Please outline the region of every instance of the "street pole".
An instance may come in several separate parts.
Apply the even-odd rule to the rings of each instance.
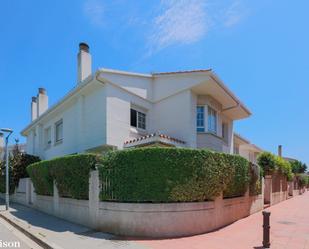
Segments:
[[[1,128],[3,129],[0,129],[1,132],[8,133],[7,137],[6,135],[6,141],[5,139],[6,145],[6,191],[5,196],[6,206],[6,210],[10,209],[9,208],[9,154],[8,147],[9,139],[10,135],[14,132],[13,131],[12,129],[5,128]]]
[[[10,209],[9,208],[9,163],[8,146],[8,141],[10,134],[6,137],[6,193],[5,197],[6,203],[6,210]]]

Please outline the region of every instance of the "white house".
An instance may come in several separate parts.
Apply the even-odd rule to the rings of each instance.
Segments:
[[[39,156],[43,159],[47,159],[58,156],[89,151],[102,151],[111,146],[119,149],[160,143],[167,146],[189,147],[196,148],[207,148],[218,151],[233,153],[233,122],[250,116],[250,112],[233,93],[229,90],[212,70],[200,70],[144,74],[106,69],[91,70],[91,57],[88,44],[81,43],[79,47],[78,60],[78,81],[76,87],[52,107],[48,108],[48,99],[45,89],[40,88],[37,97],[32,98],[31,106],[32,122],[20,133],[27,138],[27,153]]]
[[[236,133],[234,133],[234,154],[238,154],[245,158],[251,162],[255,164],[257,164],[257,158],[260,153],[261,153],[265,151],[254,144],[250,143],[247,139]]]

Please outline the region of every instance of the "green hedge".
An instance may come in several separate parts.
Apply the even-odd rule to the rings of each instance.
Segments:
[[[292,172],[292,168],[291,163],[278,156],[274,155],[268,152],[264,152],[259,155],[258,159],[258,163],[261,168],[262,168],[266,175],[271,174],[272,174],[277,171],[281,173],[286,176],[288,180],[292,180],[294,176]]]
[[[229,184],[227,186],[223,193],[223,197],[225,198],[229,198],[233,197],[242,196],[244,195],[248,188],[250,179],[249,170],[249,162],[244,158],[240,156],[236,155],[225,155],[226,162],[230,167],[234,169],[234,172],[233,177]]]
[[[35,188],[36,192],[41,195],[53,195],[53,181],[55,180],[59,193],[60,197],[70,197],[76,199],[88,199],[89,189],[89,178],[90,170],[94,169],[99,160],[98,156],[91,154],[76,154],[78,155],[73,155],[61,157],[50,160],[42,161],[28,166],[27,170],[30,176]]]
[[[214,199],[223,191],[228,195],[238,196],[243,194],[248,183],[248,161],[238,156],[212,152],[205,150],[200,150],[177,148],[164,148],[156,147],[154,148],[144,148],[112,152],[103,158],[102,164],[99,168],[102,183],[101,200],[108,201],[135,202],[181,202],[202,201]],[[227,186],[232,189],[227,190]]]
[[[31,179],[32,182],[35,189],[35,192],[40,195],[49,195],[49,196],[53,195],[53,178],[52,178],[50,173],[49,168],[50,165],[47,163],[45,163],[49,161],[42,161],[34,163],[28,166],[26,170]]]

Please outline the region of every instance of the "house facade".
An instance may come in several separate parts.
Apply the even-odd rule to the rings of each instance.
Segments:
[[[0,132],[0,161],[5,159],[5,155],[6,149],[4,134]],[[22,143],[23,144],[18,144],[18,148],[21,153],[27,152],[26,151],[26,144]],[[11,156],[13,152],[16,147],[16,145],[9,145],[8,147],[8,151]]]
[[[144,74],[106,69],[91,70],[91,58],[88,45],[81,42],[79,49],[78,58],[78,83],[72,90],[57,103],[49,108],[48,103],[48,97],[45,89],[40,88],[37,96],[32,98],[31,107],[31,122],[21,133],[27,140],[27,153],[39,156],[43,159],[49,159],[57,156],[85,152],[101,152],[111,148],[116,148],[120,149],[133,147],[148,146],[159,143],[165,146],[187,147],[194,148],[207,148],[228,153],[234,153],[234,121],[249,117],[251,113],[241,102],[223,83],[212,70],[200,70]]]
[[[245,138],[240,135],[236,133],[234,133],[234,154],[238,154],[245,158],[254,164],[258,165],[257,164],[257,158],[260,153],[264,152],[265,151],[254,144],[253,144]]]

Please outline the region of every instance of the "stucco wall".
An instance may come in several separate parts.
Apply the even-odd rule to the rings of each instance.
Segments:
[[[40,122],[40,124],[36,126],[35,131],[36,136],[34,136],[34,131],[30,132],[27,138],[27,153],[36,155],[43,159],[48,159],[59,156],[81,152],[87,149],[106,144],[106,105],[105,90],[101,82],[93,85],[92,86],[84,89],[81,95],[73,99],[61,107],[58,111],[51,114]],[[62,119],[63,123],[63,141],[60,143],[55,143],[55,123]],[[44,135],[44,130],[49,127],[51,128],[51,146],[46,146]]]
[[[107,122],[106,126],[107,138],[107,144],[116,146],[119,148],[123,148],[124,142],[136,136],[140,136],[149,133],[154,132],[154,118],[153,114],[152,103],[145,100],[136,96],[130,94],[112,85],[106,85],[106,90],[107,96],[106,100],[107,106],[106,112]],[[141,109],[146,115],[146,130],[140,130],[130,127],[130,110],[131,106],[135,108]]]
[[[196,96],[189,90],[177,94],[169,97],[155,104],[154,109],[154,121],[156,129],[164,134],[177,138],[186,142],[186,146],[196,148]]]

